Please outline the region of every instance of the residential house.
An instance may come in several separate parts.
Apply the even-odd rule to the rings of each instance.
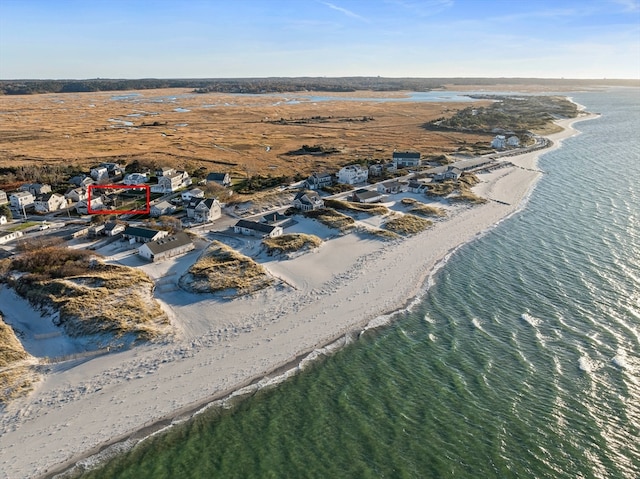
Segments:
[[[107,222],[103,231],[103,234],[110,237],[116,236],[117,234],[121,233],[125,230],[126,226],[125,224],[114,222]]]
[[[92,168],[90,171],[90,175],[92,179],[96,182],[101,182],[105,181],[109,179],[108,169],[105,167],[100,166],[98,167]]]
[[[393,152],[393,162],[397,168],[416,167],[421,165],[420,153],[419,152]]]
[[[89,198],[81,200],[77,203],[75,207],[78,214],[84,215],[89,214]],[[106,208],[101,197],[91,198],[91,210],[102,210]]]
[[[324,207],[324,202],[316,191],[300,191],[295,197],[293,201],[293,207],[302,211],[310,211],[322,208]]]
[[[157,240],[163,238],[169,234],[168,231],[161,230],[157,230],[141,227],[127,226],[123,232],[123,236],[124,238],[134,242],[145,243]]]
[[[415,180],[410,180],[407,186],[408,191],[414,193],[425,193],[428,189],[426,184],[420,182]]]
[[[143,257],[153,262],[162,260],[189,252],[195,248],[195,246],[187,234],[180,232],[173,235],[167,236],[154,241],[147,242],[138,249],[138,254]]]
[[[51,193],[43,195],[37,197],[34,202],[35,211],[39,213],[47,213],[64,209],[67,205],[67,201],[64,196],[56,193]]]
[[[194,208],[194,212],[193,217],[196,222],[200,222],[204,223],[213,221],[216,219],[220,218],[222,214],[221,205],[216,199],[199,199],[197,203]]]
[[[452,180],[456,181],[460,178],[462,171],[458,167],[449,166],[446,171],[436,174],[433,178],[433,182],[438,182],[448,180]]]
[[[150,207],[150,215],[154,217],[158,217],[163,215],[167,215],[176,212],[176,206],[172,204],[167,201],[162,201],[156,204],[155,204]]]
[[[181,188],[191,185],[191,179],[186,171],[175,171],[172,173],[158,177],[158,184],[151,187],[151,192],[158,193],[169,193],[174,192]]]
[[[181,193],[181,197],[182,201],[186,203],[189,202],[194,199],[203,199],[205,195],[204,191],[198,188],[194,188],[192,189]]]
[[[69,181],[69,183],[78,187],[86,187],[90,185],[95,183],[95,182],[90,176],[84,175],[73,176]]]
[[[88,191],[86,187],[78,187],[68,190],[64,195],[66,199],[76,203],[80,201],[88,199]]]
[[[396,181],[388,181],[384,182],[378,183],[377,188],[376,188],[378,192],[388,194],[396,194],[402,192],[407,191],[407,184]]]
[[[491,147],[497,149],[504,149],[506,145],[506,137],[503,135],[496,135],[492,141],[491,143]]]
[[[9,202],[6,192],[2,190],[0,190],[0,206],[10,203]]]
[[[352,201],[362,203],[374,203],[379,202],[383,199],[383,194],[379,192],[365,189],[359,189],[352,193]]]
[[[206,183],[213,182],[225,187],[231,186],[231,179],[229,173],[209,173],[206,178]]]
[[[384,170],[384,165],[381,163],[374,163],[376,164],[371,164],[369,167],[369,176],[381,176]]]
[[[368,169],[365,169],[357,163],[352,165],[348,165],[340,169],[338,173],[338,182],[345,184],[352,184],[350,185],[366,182],[368,178]]]
[[[104,234],[105,226],[104,224],[95,224],[89,228],[89,235],[94,237],[99,235],[100,234]]]
[[[22,211],[22,209],[27,207],[33,205],[35,200],[34,195],[27,191],[21,191],[12,193],[9,197],[11,207],[17,210]]]
[[[32,183],[22,185],[19,189],[21,191],[25,191],[31,193],[34,197],[37,196],[46,194],[52,192],[51,186],[46,184]]]
[[[0,225],[4,225],[8,223],[8,220],[6,216],[4,215],[0,215]]]
[[[147,175],[143,173],[133,173],[125,175],[123,182],[124,185],[138,185],[146,183],[148,179]]]
[[[61,229],[60,233],[64,235],[64,238],[69,240],[84,237],[88,235],[90,227],[87,225],[80,225],[69,228]]]
[[[513,135],[508,138],[506,142],[507,146],[516,148],[520,146],[520,140],[517,136]]]
[[[312,190],[317,190],[333,185],[333,176],[329,173],[313,173],[305,182],[305,187]]]
[[[290,217],[282,214],[278,212],[274,212],[266,215],[262,217],[261,222],[274,226],[279,226],[284,229],[288,226],[295,224],[295,221]]]
[[[0,244],[3,244],[16,239],[24,235],[22,231],[1,231],[0,234]]]
[[[246,220],[239,220],[234,226],[234,232],[239,234],[255,236],[260,238],[271,237],[276,237],[282,235],[283,231],[282,227]]]
[[[159,167],[161,168],[157,168],[155,172],[155,176],[159,178],[159,177],[166,176],[175,172],[175,169],[168,167]]]

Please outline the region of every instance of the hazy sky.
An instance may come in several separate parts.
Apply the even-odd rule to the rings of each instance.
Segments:
[[[0,0],[0,79],[33,78],[180,78],[213,77],[311,76],[465,77],[640,78],[640,0],[222,0]]]

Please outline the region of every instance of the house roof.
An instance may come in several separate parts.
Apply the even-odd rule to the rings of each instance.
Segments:
[[[288,219],[289,217],[278,212],[274,212],[267,215],[263,216],[263,220],[267,223],[272,223],[282,221]]]
[[[237,227],[249,229],[265,233],[270,233],[277,227],[274,226],[247,220],[239,220],[235,226]]]
[[[201,205],[205,205],[208,209],[212,209],[211,208],[216,201],[216,199],[210,198],[206,199],[201,199],[198,201],[197,202],[196,207],[198,207]]]
[[[393,158],[410,158],[419,159],[420,157],[420,153],[418,152],[393,152]]]
[[[375,191],[366,190],[362,192],[355,192],[354,195],[361,199],[370,199],[379,197],[383,196],[379,192]]]
[[[158,240],[147,243],[142,247],[146,246],[154,255],[155,255],[181,247],[192,243],[192,242],[188,235],[182,232],[177,233],[163,238]]]
[[[168,209],[175,208],[175,206],[171,204],[167,201],[162,201],[153,206],[153,208],[160,210],[164,210]]]
[[[145,228],[131,226],[127,226],[123,232],[125,235],[151,239],[155,237],[155,236],[162,231]]]
[[[206,178],[207,181],[222,181],[226,178],[227,174],[228,173],[209,173]]]
[[[108,222],[104,224],[106,232],[107,231],[111,231],[118,226],[125,226],[120,223],[112,222]]]

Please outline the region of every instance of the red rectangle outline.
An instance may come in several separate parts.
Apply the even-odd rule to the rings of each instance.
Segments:
[[[88,185],[88,200],[87,208],[88,214],[150,214],[150,185],[122,185],[114,184],[112,185]],[[91,207],[91,195],[92,189],[132,189],[145,190],[146,194],[146,209],[142,210],[93,210]]]

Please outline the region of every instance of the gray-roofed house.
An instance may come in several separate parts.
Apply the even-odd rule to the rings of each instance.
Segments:
[[[141,243],[145,243],[158,240],[168,235],[168,231],[162,230],[156,230],[142,227],[128,226],[123,232],[123,238],[131,240]]]
[[[70,184],[80,187],[85,187],[94,184],[95,182],[92,178],[86,175],[79,175],[72,177],[69,181]]]
[[[368,190],[364,189],[360,189],[353,192],[352,197],[352,201],[362,203],[374,203],[382,201],[383,195],[381,192]]]
[[[163,215],[167,215],[176,212],[176,206],[167,201],[161,201],[155,204],[150,207],[150,216],[154,217],[158,217]]]
[[[222,214],[221,205],[216,199],[202,199],[198,201],[193,210],[194,212],[193,217],[196,222],[202,222],[204,223],[213,221],[216,219],[220,218]]]
[[[329,186],[333,185],[333,175],[326,173],[314,173],[305,180],[306,187],[312,190],[317,190]]]
[[[293,207],[302,211],[310,211],[322,208],[324,207],[324,202],[321,198],[317,192],[311,191],[300,191],[295,197],[293,201]]]
[[[206,178],[206,184],[211,182],[219,184],[223,186],[227,187],[231,185],[231,179],[229,173],[217,173],[209,173]]]
[[[392,194],[396,194],[407,190],[407,184],[403,183],[391,180],[393,181],[382,182],[377,184],[377,191],[381,193]]]
[[[164,237],[160,239],[143,244],[138,250],[139,255],[153,262],[162,260],[189,252],[195,248],[195,246],[187,234],[179,231],[178,233]]]
[[[283,227],[271,225],[247,220],[239,220],[234,226],[234,232],[239,234],[255,236],[262,238],[269,237],[276,237],[283,234]]]
[[[125,224],[114,222],[108,222],[106,223],[105,224],[105,228],[103,232],[106,235],[110,237],[116,236],[117,234],[121,233],[125,230],[126,226]]]
[[[51,186],[47,184],[31,183],[27,183],[20,186],[19,190],[28,192],[35,196],[43,195],[52,192]]]
[[[420,153],[416,152],[393,152],[393,162],[398,168],[411,167],[419,166],[421,161],[420,158]]]

